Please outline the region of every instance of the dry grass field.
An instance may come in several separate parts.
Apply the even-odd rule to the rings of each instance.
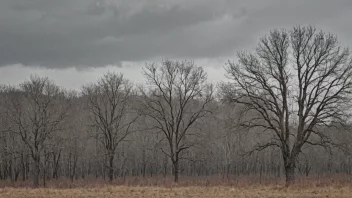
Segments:
[[[85,188],[63,189],[55,189],[51,188],[39,189],[11,188],[4,188],[0,190],[0,197],[8,197],[12,198],[27,197],[31,198],[48,197],[54,198],[65,197],[128,197],[132,198],[143,197],[153,198],[151,197],[164,198],[172,197],[177,198],[200,197],[204,198],[229,197],[237,197],[242,198],[247,197],[260,198],[271,197],[269,198],[280,197],[294,198],[303,197],[341,197],[348,198],[352,197],[352,189],[348,187],[337,188],[335,187],[299,188],[280,188],[273,186],[258,186],[245,188],[241,187],[218,186],[216,187],[201,187],[197,186],[193,187],[142,187],[120,186],[107,186],[99,188]]]
[[[352,198],[352,182],[348,179],[343,179],[301,180],[289,188],[285,188],[282,181],[272,181],[268,180],[260,183],[258,181],[244,181],[235,180],[227,181],[211,179],[211,180],[185,180],[176,185],[168,180],[158,180],[160,183],[153,183],[157,180],[140,180],[137,182],[134,180],[128,180],[123,183],[111,185],[101,182],[94,183],[85,181],[79,181],[69,184],[69,181],[49,182],[46,188],[33,189],[24,184],[20,185],[0,185],[0,198],[5,197],[14,198],[27,197],[32,198],[49,197],[53,198],[66,197],[127,197],[135,198],[140,197],[173,198],[184,198],[199,197],[203,198],[232,197],[274,198],[279,197],[291,198],[330,197]]]

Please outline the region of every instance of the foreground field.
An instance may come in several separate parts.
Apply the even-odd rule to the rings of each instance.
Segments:
[[[222,186],[214,187],[201,187],[197,186],[193,187],[140,187],[118,186],[104,186],[106,187],[93,188],[56,189],[48,188],[43,189],[7,188],[0,189],[0,197],[11,197],[9,198],[26,197],[32,198],[47,197],[55,198],[62,197],[129,197],[133,198],[142,197],[153,197],[157,198],[168,197],[182,198],[199,197],[205,198],[226,197],[244,197],[263,198],[268,197],[272,198],[277,197],[297,198],[312,197],[352,197],[352,188],[348,187],[326,187],[304,188],[299,188],[295,187],[289,188],[284,188],[277,186],[269,186],[237,187]]]

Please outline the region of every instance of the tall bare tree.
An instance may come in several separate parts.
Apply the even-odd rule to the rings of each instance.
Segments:
[[[142,111],[153,120],[154,127],[162,132],[168,144],[168,151],[162,150],[172,161],[173,167],[174,181],[178,183],[179,171],[179,162],[182,157],[181,153],[195,145],[195,141],[191,141],[199,135],[196,130],[192,130],[192,127],[205,116],[210,113],[210,107],[213,100],[213,89],[212,85],[206,83],[207,76],[202,67],[195,66],[193,62],[187,61],[175,61],[165,60],[159,65],[154,63],[146,65],[144,72],[147,84],[151,86],[150,93],[141,88],[142,98]]]
[[[262,132],[270,135],[269,141],[256,145],[255,150],[259,151],[272,146],[280,148],[283,158],[287,185],[291,184],[294,180],[294,174],[297,158],[304,145],[314,145],[321,146],[327,149],[339,145],[332,141],[331,136],[320,129],[324,126],[331,126],[338,123],[344,123],[349,115],[348,111],[351,103],[352,79],[352,64],[349,51],[339,46],[336,36],[317,30],[313,27],[303,27],[299,26],[290,31],[282,30],[271,31],[269,35],[262,38],[254,53],[248,53],[242,52],[238,53],[238,62],[229,62],[226,69],[228,76],[232,79],[232,83],[223,85],[222,89],[225,99],[230,102],[243,105],[248,116],[242,116],[242,126],[249,128],[261,128]]]
[[[96,139],[101,142],[104,147],[108,161],[107,166],[109,170],[109,180],[112,181],[114,177],[114,159],[116,154],[116,150],[122,141],[124,141],[129,134],[135,131],[133,128],[133,123],[138,119],[138,115],[132,111],[133,99],[133,87],[131,83],[124,78],[122,74],[110,73],[106,73],[97,83],[83,87],[82,93],[86,100],[86,104],[88,109],[91,114],[91,126],[96,129]]]
[[[31,76],[29,80],[19,85],[19,87],[11,90],[11,93],[8,93],[6,101],[6,108],[5,112],[10,124],[9,131],[19,136],[29,150],[34,163],[34,172],[33,183],[35,187],[38,187],[40,178],[42,157],[46,145],[53,134],[63,129],[61,125],[60,125],[67,116],[67,111],[69,107],[70,98],[65,93],[65,92],[47,78],[43,78]]]

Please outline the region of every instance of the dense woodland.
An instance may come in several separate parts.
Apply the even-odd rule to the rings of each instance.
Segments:
[[[79,91],[67,90],[58,86],[50,79],[33,75],[18,85],[1,85],[0,93],[0,179],[14,181],[32,180],[34,186],[45,185],[45,181],[67,178],[72,180],[102,178],[111,181],[119,177],[138,177],[173,176],[175,183],[184,176],[220,176],[224,178],[235,178],[241,176],[265,176],[275,178],[286,178],[287,184],[293,183],[295,176],[307,176],[317,174],[352,174],[352,164],[350,143],[352,139],[350,126],[352,75],[352,60],[348,50],[340,46],[335,36],[309,27],[298,26],[290,30],[274,30],[260,40],[257,48],[250,52],[241,52],[224,66],[227,72],[228,83],[210,84],[202,67],[191,61],[164,60],[159,63],[147,63],[143,69],[146,84],[140,85],[134,84],[119,73],[106,73],[99,81],[86,85]]]

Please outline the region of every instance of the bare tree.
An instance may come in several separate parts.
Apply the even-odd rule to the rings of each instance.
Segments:
[[[43,78],[31,76],[29,80],[19,85],[19,88],[13,89],[8,95],[6,102],[6,115],[9,120],[10,125],[8,130],[13,133],[19,136],[29,150],[34,163],[34,172],[33,183],[35,187],[39,186],[41,160],[45,148],[48,141],[52,136],[52,134],[61,130],[62,130],[61,124],[67,115],[67,111],[69,107],[69,97],[66,96],[65,92],[47,78]]]
[[[146,92],[143,88],[140,89],[142,93],[142,111],[153,120],[154,127],[162,132],[168,144],[168,151],[162,150],[172,161],[173,167],[174,181],[178,183],[179,171],[179,162],[182,157],[182,152],[194,146],[196,141],[191,141],[199,135],[196,130],[190,130],[199,121],[210,112],[210,105],[213,100],[213,87],[206,83],[206,74],[202,68],[197,66],[193,62],[185,61],[181,62],[165,60],[160,66],[154,63],[146,65],[144,72],[147,84],[151,86],[150,93]]]
[[[136,112],[132,112],[133,96],[132,84],[124,78],[122,74],[108,73],[96,83],[91,85],[83,87],[83,96],[86,100],[86,104],[88,109],[91,114],[91,126],[98,130],[96,132],[96,138],[103,144],[108,160],[108,164],[104,164],[109,168],[109,181],[111,182],[114,177],[114,160],[117,148],[121,142],[125,140],[128,135],[133,132],[132,127],[133,123],[137,120],[138,116]]]
[[[229,61],[227,71],[228,77],[232,79],[232,83],[223,85],[222,90],[227,101],[245,106],[245,112],[251,115],[242,117],[242,126],[249,128],[261,128],[263,133],[268,133],[270,137],[267,142],[257,145],[254,150],[259,151],[272,146],[280,148],[284,164],[287,186],[294,181],[294,173],[297,158],[301,151],[303,145],[316,145],[329,149],[334,146],[339,146],[331,138],[330,134],[323,133],[320,129],[327,126],[329,127],[346,121],[351,100],[352,76],[352,64],[349,51],[340,47],[336,36],[319,31],[312,27],[305,27],[297,26],[292,31],[278,30],[271,31],[270,35],[262,38],[254,53],[248,53],[242,52],[238,54],[238,61],[234,63]]]

